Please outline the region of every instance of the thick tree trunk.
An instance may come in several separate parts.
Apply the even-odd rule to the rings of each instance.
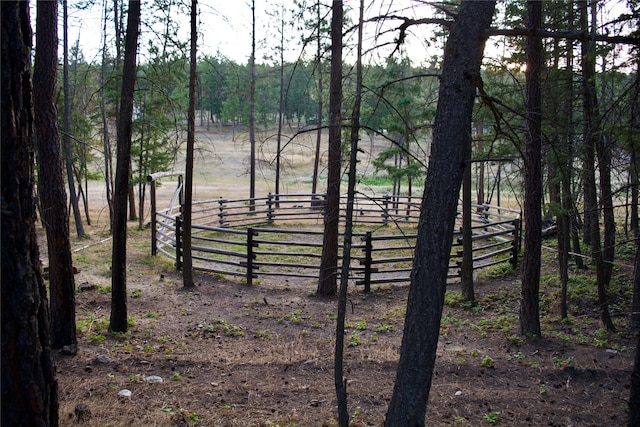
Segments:
[[[36,35],[36,49],[33,82],[35,130],[39,156],[40,201],[46,230],[48,251],[51,315],[51,333],[52,347],[57,349],[71,345],[73,353],[77,344],[75,316],[75,289],[69,233],[69,219],[63,172],[63,159],[54,97],[55,93],[58,62],[57,57],[57,2],[45,1],[38,1],[37,6]]]
[[[42,279],[35,227],[36,216],[34,190],[33,158],[34,146],[30,65],[31,33],[28,2],[2,1],[0,5],[1,33],[2,46],[0,59],[1,75],[0,89],[1,109],[1,179],[2,209],[0,230],[1,234],[1,325],[1,373],[2,405],[0,425],[5,426],[58,426],[58,395],[51,354],[47,293]]]
[[[339,232],[340,200],[341,150],[341,137],[342,125],[341,121],[342,91],[342,35],[343,13],[343,1],[333,0],[332,7],[331,38],[332,36],[331,59],[330,94],[329,107],[329,151],[326,205],[324,220],[324,228],[323,245],[319,280],[317,293],[323,295],[335,295],[337,288],[337,269]]]
[[[460,7],[446,44],[433,137],[433,144],[423,197],[401,351],[393,394],[385,422],[385,426],[423,426],[435,363],[437,346],[446,285],[449,257],[452,242],[458,200],[471,133],[471,123],[476,87],[479,80],[485,40],[485,30],[490,26],[496,2],[463,1]]]
[[[125,52],[121,93],[120,116],[118,123],[118,143],[114,203],[114,215],[112,261],[112,297],[109,330],[115,332],[127,332],[126,267],[127,213],[127,201],[129,193],[129,184],[131,156],[131,143],[133,108],[134,92],[136,77],[136,65],[137,47],[140,18],[140,0],[129,0],[127,31],[125,41]]]
[[[191,30],[190,39],[189,96],[187,136],[187,148],[185,170],[185,198],[182,212],[184,232],[183,235],[183,261],[182,265],[183,281],[184,288],[191,288],[195,286],[193,278],[192,240],[191,236],[192,232],[192,210],[193,188],[193,173],[195,134],[195,109],[197,76],[196,72],[197,66],[197,0],[191,0],[190,22]]]
[[[542,39],[530,36],[526,39],[526,82],[525,121],[526,135],[524,159],[525,169],[525,187],[524,210],[525,230],[524,253],[522,263],[520,317],[520,334],[537,337],[541,335],[539,313],[539,290],[541,259],[542,227],[542,190],[541,147],[541,134],[542,114],[540,77],[542,65]],[[534,29],[540,28],[542,21],[542,5],[541,1],[529,0],[527,4],[527,28]]]

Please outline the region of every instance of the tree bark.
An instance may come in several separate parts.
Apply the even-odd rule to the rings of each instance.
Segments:
[[[276,207],[279,207],[281,164],[281,151],[282,129],[283,123],[285,95],[284,76],[285,65],[284,58],[284,52],[285,48],[284,41],[285,22],[284,12],[285,8],[282,2],[280,12],[280,35],[279,58],[279,97],[277,138],[276,157],[276,172],[275,183]]]
[[[103,39],[102,54],[102,61],[100,69],[100,107],[102,124],[103,128],[102,130],[104,157],[104,174],[106,199],[109,211],[109,221],[110,231],[113,232],[113,190],[114,186],[113,179],[113,156],[111,147],[109,127],[109,122],[107,118],[106,103],[106,79],[107,47],[107,33],[106,29],[107,25],[107,7],[105,2],[102,35]]]
[[[191,28],[189,82],[189,98],[188,115],[187,138],[187,148],[185,170],[185,182],[184,201],[182,214],[183,218],[183,261],[182,265],[183,285],[186,288],[191,288],[195,286],[193,278],[192,239],[192,210],[193,188],[193,171],[194,155],[195,133],[195,109],[197,76],[196,72],[197,66],[197,0],[191,0],[191,16],[190,24]]]
[[[0,162],[2,197],[1,224],[1,310],[1,360],[2,406],[0,423],[4,426],[58,426],[58,394],[51,354],[47,293],[42,279],[35,224],[36,220],[33,165],[34,144],[30,66],[31,32],[28,2],[4,1],[0,3],[1,35],[2,44],[0,60],[1,74],[0,88],[1,110],[1,151]]]
[[[607,288],[610,276],[609,268],[605,266],[605,261],[608,255],[603,250],[601,240],[599,210],[597,197],[595,155],[601,142],[602,135],[597,122],[599,113],[595,82],[595,46],[591,40],[585,40],[581,42],[582,58],[582,73],[584,120],[584,168],[585,232],[588,236],[587,241],[591,247],[592,260],[596,268],[598,300],[601,320],[606,330],[613,331],[615,328],[609,312]],[[584,29],[588,28],[588,11],[589,6],[586,1],[581,1],[581,27]],[[591,31],[595,33],[595,13],[592,13]],[[600,170],[600,174],[607,174],[606,165],[601,165],[604,169]],[[607,234],[605,241],[605,251],[607,241],[611,237]],[[606,229],[610,228],[612,224],[605,224]],[[601,188],[602,192],[607,191]]]
[[[75,315],[75,287],[69,233],[69,218],[63,173],[63,161],[55,102],[56,81],[58,64],[57,55],[57,2],[39,0],[37,4],[36,33],[36,48],[33,80],[34,118],[39,160],[40,200],[47,237],[50,292],[51,332],[52,347],[58,349],[64,346],[72,346],[74,353],[77,345]]]
[[[394,389],[385,423],[386,426],[423,426],[435,363],[448,269],[449,255],[452,243],[458,201],[471,134],[471,123],[476,87],[478,82],[485,41],[485,32],[490,26],[495,6],[495,1],[480,2],[467,0],[462,2],[446,43],[438,103],[433,133],[433,144],[423,197],[400,357]]]
[[[63,81],[64,103],[64,150],[65,164],[69,189],[69,200],[72,207],[77,236],[81,237],[85,235],[83,223],[79,207],[73,170],[73,162],[71,140],[70,136],[71,130],[71,97],[69,89],[68,65],[68,18],[67,16],[68,0],[63,0],[63,27],[64,31],[63,40]]]
[[[123,66],[123,74],[117,136],[117,154],[116,175],[114,197],[114,215],[112,261],[112,291],[111,312],[109,330],[115,332],[127,332],[126,266],[127,254],[126,250],[127,230],[127,201],[129,193],[129,184],[131,156],[131,143],[133,108],[134,93],[136,77],[136,62],[140,17],[140,0],[130,0],[129,5],[127,28],[125,39],[125,50]]]
[[[255,210],[255,201],[254,201],[256,189],[256,149],[255,126],[255,101],[256,79],[256,67],[255,63],[256,41],[255,26],[256,28],[255,7],[255,0],[252,0],[251,6],[252,18],[252,43],[250,61],[249,65],[250,69],[249,117],[250,160],[250,210]]]
[[[526,136],[524,157],[525,171],[525,179],[524,215],[525,227],[524,252],[522,264],[520,313],[519,312],[520,330],[521,335],[537,337],[541,335],[539,312],[539,290],[541,259],[542,229],[542,196],[541,137],[542,113],[540,80],[542,64],[542,39],[530,36],[526,40],[526,83],[525,120]],[[541,28],[542,20],[542,2],[533,0],[528,0],[527,5],[527,27],[533,29]]]
[[[334,380],[338,405],[339,427],[349,427],[349,421],[347,391],[347,381],[344,375],[344,341],[348,288],[349,270],[351,263],[351,254],[353,231],[353,222],[354,202],[356,187],[357,158],[360,128],[360,115],[362,92],[362,50],[363,28],[364,0],[360,0],[359,11],[356,65],[356,83],[351,125],[349,170],[348,175],[347,201],[340,285],[338,295],[338,317],[336,321],[336,339],[334,365]]]
[[[637,334],[637,340],[633,370],[631,376],[630,386],[629,412],[628,427],[635,427],[640,425],[640,334]],[[635,279],[636,285],[640,280],[640,246],[637,246],[637,250],[635,266]]]
[[[323,295],[335,295],[337,288],[337,274],[340,204],[341,147],[341,136],[342,126],[341,122],[342,92],[342,36],[343,14],[343,1],[333,0],[332,7],[331,38],[332,38],[329,113],[329,152],[327,186],[326,205],[324,220],[324,228],[323,245],[319,280],[317,293]]]
[[[323,88],[322,65],[322,60],[321,15],[321,1],[316,2],[317,24],[316,65],[316,71],[318,74],[318,98],[316,118],[317,118],[316,145],[315,149],[314,166],[312,182],[312,193],[315,197],[317,193],[317,185],[319,169],[322,133],[323,107]]]

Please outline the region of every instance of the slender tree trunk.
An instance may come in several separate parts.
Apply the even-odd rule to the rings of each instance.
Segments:
[[[629,427],[637,427],[640,423],[640,334],[638,334],[637,339],[633,369],[631,377],[631,382],[629,404],[629,417],[627,425]]]
[[[127,332],[126,264],[127,216],[127,200],[129,192],[129,184],[131,157],[131,143],[133,108],[134,93],[136,77],[136,67],[137,47],[140,19],[140,0],[130,0],[129,4],[127,30],[125,40],[125,55],[123,65],[123,74],[121,94],[120,115],[118,123],[118,142],[114,206],[113,246],[112,251],[112,291],[111,312],[109,330],[115,332]]]
[[[575,215],[571,179],[573,175],[574,137],[573,97],[574,93],[573,84],[573,49],[574,45],[573,41],[567,40],[567,50],[566,67],[563,73],[565,77],[561,79],[566,87],[563,92],[567,94],[567,98],[564,102],[564,108],[561,112],[562,116],[566,118],[564,144],[558,148],[560,153],[561,177],[561,213],[558,220],[558,228],[559,264],[561,284],[561,318],[566,319],[568,315],[567,299],[571,242],[572,217]],[[574,28],[574,7],[573,3],[567,3],[569,28]],[[577,255],[578,260],[582,261],[581,257]]]
[[[113,157],[110,140],[109,123],[107,118],[106,105],[106,78],[107,46],[106,42],[107,38],[107,4],[105,0],[103,12],[104,13],[102,35],[103,39],[102,54],[102,62],[100,72],[100,107],[103,130],[102,134],[103,138],[104,172],[106,199],[109,211],[109,217],[110,231],[113,231],[113,178],[113,170],[112,161]]]
[[[631,377],[631,381],[629,405],[629,414],[628,427],[634,427],[640,425],[640,334],[638,334],[638,318],[640,314],[637,310],[640,310],[638,307],[636,297],[639,293],[640,289],[640,237],[636,236],[635,240],[636,246],[636,253],[634,271],[634,294],[632,319],[632,324],[638,337],[636,347],[634,365]]]
[[[319,167],[322,133],[323,109],[323,87],[322,64],[322,53],[321,30],[321,4],[319,0],[316,4],[317,20],[317,34],[316,71],[318,75],[318,88],[317,119],[316,145],[315,149],[314,166],[312,184],[312,193],[315,197],[317,193],[317,184],[319,171]]]
[[[255,203],[254,199],[256,195],[256,148],[255,125],[255,97],[256,75],[255,55],[256,51],[256,38],[255,29],[256,25],[255,12],[255,0],[252,0],[251,6],[252,18],[252,43],[250,61],[249,68],[250,66],[249,120],[250,155],[250,209],[251,211],[255,210]]]
[[[395,384],[385,423],[388,427],[415,426],[424,426],[426,410],[435,364],[441,317],[444,304],[449,257],[452,241],[459,194],[464,172],[464,164],[471,137],[471,120],[476,89],[479,79],[485,41],[485,32],[490,26],[496,1],[476,1],[464,0],[461,4],[446,44],[433,135],[433,143],[423,196],[402,343]]]
[[[541,152],[541,134],[542,112],[540,79],[542,63],[542,42],[540,38],[528,36],[526,42],[526,89],[525,110],[526,144],[524,157],[525,169],[525,190],[524,207],[525,235],[524,252],[522,264],[522,282],[520,312],[520,331],[522,335],[538,337],[541,335],[539,312],[539,290],[541,259],[542,221],[541,215],[542,201]],[[541,27],[542,19],[542,2],[533,0],[528,0],[527,5],[527,29],[537,29]]]
[[[477,165],[477,189],[476,187],[477,195],[477,204],[481,205],[484,204],[486,199],[485,194],[485,163],[480,161]],[[476,149],[478,153],[484,153],[484,122],[481,118],[476,124]]]
[[[329,155],[327,185],[326,208],[324,219],[324,227],[323,244],[318,287],[317,292],[322,295],[335,295],[337,290],[337,269],[338,253],[340,202],[341,149],[341,137],[342,125],[341,121],[342,91],[342,36],[343,14],[343,1],[334,0],[332,4],[332,13],[331,32],[332,44],[329,114]]]
[[[347,203],[340,286],[338,296],[338,317],[336,323],[336,342],[334,364],[334,379],[338,405],[339,427],[349,427],[349,422],[347,391],[347,381],[344,375],[343,359],[344,355],[344,340],[348,287],[349,271],[351,263],[351,256],[353,225],[353,216],[356,185],[357,158],[360,128],[360,118],[362,83],[362,44],[364,4],[364,0],[360,0],[358,27],[358,36],[356,62],[356,85],[351,127],[350,159],[348,177]]]
[[[1,348],[1,364],[2,410],[0,414],[2,426],[58,426],[58,392],[51,352],[47,292],[41,275],[35,223],[36,218],[34,188],[34,145],[30,61],[32,41],[28,1],[1,1],[0,5],[1,35],[0,75],[1,125],[0,169],[2,194],[0,275],[2,302],[0,311],[2,319]]]
[[[64,153],[70,201],[73,210],[75,227],[78,237],[84,236],[85,234],[75,186],[75,182],[73,170],[73,160],[70,134],[71,132],[71,100],[69,88],[68,63],[68,24],[67,12],[68,4],[67,0],[63,0],[63,41],[63,81],[64,103]]]
[[[75,288],[69,234],[69,220],[63,173],[63,162],[55,103],[54,99],[55,95],[58,61],[57,56],[58,39],[57,34],[57,2],[39,0],[37,4],[36,37],[36,50],[33,81],[35,130],[39,156],[40,199],[47,236],[50,290],[51,332],[52,347],[56,350],[69,345],[74,354],[77,350],[75,315]]]
[[[603,253],[600,235],[599,206],[598,205],[596,183],[595,154],[599,141],[602,136],[597,124],[598,106],[595,83],[595,46],[590,40],[586,40],[581,43],[582,59],[584,111],[584,157],[585,219],[586,231],[589,235],[588,241],[591,245],[592,259],[596,268],[598,299],[601,319],[605,328],[610,331],[615,329],[609,312],[607,287],[608,268],[603,265],[607,256]],[[581,27],[584,29],[588,28],[588,6],[586,1],[581,2]],[[595,31],[595,15],[592,15],[591,31]],[[607,174],[606,170],[600,170],[601,174]]]
[[[640,144],[634,142],[633,135],[637,138],[640,133],[640,58],[636,66],[636,73],[632,100],[630,125],[631,131],[629,138],[631,155],[630,169],[629,173],[631,185],[630,229],[632,237],[637,238],[640,234],[639,215],[640,170]]]
[[[191,288],[195,286],[193,278],[192,243],[192,210],[194,147],[195,143],[195,111],[197,72],[197,0],[191,0],[190,23],[191,28],[190,39],[190,57],[189,80],[189,98],[188,115],[187,138],[187,148],[185,170],[185,189],[184,196],[185,198],[182,213],[183,219],[183,261],[182,265],[183,285],[186,288]]]
[[[284,93],[285,89],[284,84],[284,29],[284,2],[281,6],[280,21],[280,54],[279,63],[279,100],[278,121],[276,163],[276,176],[275,185],[276,201],[278,201],[280,193],[281,155],[281,144],[284,109]],[[278,202],[276,206],[280,206]]]

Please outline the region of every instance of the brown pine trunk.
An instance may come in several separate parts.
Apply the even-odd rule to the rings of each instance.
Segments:
[[[51,355],[49,332],[49,314],[46,290],[42,279],[35,227],[36,214],[35,209],[33,159],[34,145],[30,64],[31,34],[28,2],[14,2],[4,1],[0,3],[1,35],[2,45],[0,58],[1,76],[0,90],[1,110],[1,152],[0,161],[2,202],[0,260],[2,306],[1,362],[2,407],[0,425],[5,426],[58,426],[58,395]]]
[[[70,121],[71,117],[71,105],[72,101],[69,89],[68,64],[68,23],[67,11],[68,7],[67,0],[63,0],[63,26],[64,30],[63,45],[63,80],[64,102],[64,153],[69,191],[70,204],[72,207],[77,236],[81,237],[85,235],[83,224],[78,201],[73,170],[73,163],[71,139],[70,137],[71,129]]]
[[[185,189],[184,194],[185,199],[182,211],[184,232],[183,235],[183,286],[186,288],[191,288],[195,286],[193,278],[192,253],[192,210],[193,188],[193,171],[194,155],[195,133],[195,108],[197,73],[197,0],[191,0],[190,23],[191,28],[190,39],[189,97],[188,114],[187,141],[187,147],[185,171]]]
[[[388,427],[413,426],[424,426],[426,410],[435,364],[441,317],[444,304],[449,257],[452,241],[459,194],[464,172],[464,166],[471,139],[471,120],[485,42],[485,30],[490,26],[495,6],[495,1],[480,2],[467,0],[462,2],[446,44],[438,102],[433,133],[433,144],[422,201],[418,233],[400,357],[394,389],[385,423]]]
[[[584,116],[584,157],[585,219],[585,234],[588,234],[588,242],[591,247],[592,260],[596,268],[598,300],[601,319],[604,327],[610,331],[615,329],[609,312],[607,287],[610,275],[609,267],[605,266],[605,261],[609,255],[603,251],[601,239],[600,226],[599,206],[597,198],[596,173],[596,150],[600,151],[599,144],[602,137],[598,123],[598,104],[595,83],[595,45],[589,40],[584,40],[581,45],[582,53],[582,68]],[[581,27],[584,29],[588,28],[588,11],[589,6],[586,1],[581,1]],[[607,165],[601,165],[600,175],[607,174]],[[592,14],[592,31],[595,31],[595,14]],[[606,233],[605,239],[605,250],[607,250],[606,243],[612,238]],[[611,224],[605,223],[606,232],[610,233]],[[602,192],[605,197],[608,190],[603,187]],[[611,219],[605,219],[606,223]]]
[[[316,71],[318,74],[318,88],[317,121],[316,142],[312,183],[312,193],[315,197],[317,193],[317,184],[320,159],[322,132],[323,108],[323,83],[321,59],[322,48],[321,37],[321,11],[320,13],[321,4],[319,0],[316,4],[317,20],[317,34]]]
[[[539,313],[539,290],[541,259],[542,227],[542,190],[541,149],[541,127],[542,121],[541,88],[540,81],[542,62],[542,42],[540,38],[529,36],[526,41],[526,80],[525,121],[526,135],[524,159],[525,169],[525,179],[524,217],[525,225],[524,254],[522,264],[520,314],[520,334],[528,336],[537,337],[541,335]],[[527,27],[531,29],[540,28],[542,21],[542,2],[531,0],[527,2]]]
[[[117,136],[117,155],[116,176],[114,194],[114,215],[112,261],[112,297],[109,330],[115,332],[127,332],[126,265],[127,254],[126,250],[127,230],[127,201],[129,193],[129,184],[131,156],[131,140],[134,92],[136,76],[136,61],[140,14],[140,0],[129,0],[127,31],[125,41],[125,54],[123,66],[123,74]]]
[[[324,221],[324,228],[323,245],[319,280],[317,293],[323,295],[335,295],[337,290],[337,270],[339,231],[340,201],[341,149],[341,137],[342,75],[342,40],[343,2],[334,0],[332,6],[331,38],[332,36],[331,59],[330,94],[329,107],[329,152],[327,186],[327,200]]]
[[[255,99],[256,77],[255,52],[256,52],[256,38],[255,29],[256,25],[255,10],[255,0],[252,0],[251,6],[252,16],[252,45],[250,61],[250,71],[249,116],[250,161],[250,210],[255,210],[256,184],[256,148],[255,125]]]
[[[57,111],[54,100],[57,74],[57,2],[39,1],[37,5],[36,38],[36,49],[33,82],[35,126],[39,157],[40,201],[47,237],[50,292],[51,326],[52,347],[57,349],[71,345],[74,352],[77,345],[75,315],[75,288],[69,234],[69,217],[63,172],[63,162],[60,136],[57,118]]]

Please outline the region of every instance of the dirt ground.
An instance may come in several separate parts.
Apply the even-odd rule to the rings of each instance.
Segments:
[[[315,283],[290,280],[257,283],[253,287],[212,275],[196,274],[196,289],[185,290],[168,260],[149,256],[148,230],[137,231],[132,223],[127,289],[130,326],[128,333],[115,336],[107,332],[110,307],[109,241],[99,234],[81,242],[88,247],[76,253],[77,309],[79,351],[76,356],[56,354],[62,425],[117,426],[325,426],[337,425],[333,370],[337,300],[314,296]],[[496,278],[481,277],[476,284],[478,307],[464,308],[456,284],[450,286],[443,318],[436,370],[427,411],[429,425],[615,426],[625,424],[634,346],[625,312],[614,311],[618,332],[610,335],[601,329],[592,298],[570,300],[573,316],[564,323],[557,318],[556,291],[545,286],[543,300],[543,339],[525,340],[518,336],[518,277],[510,275]],[[353,425],[381,426],[391,396],[401,339],[408,286],[380,286],[366,296],[361,289],[350,289],[346,338],[346,375]],[[631,286],[624,278],[628,271],[616,276],[619,286]],[[76,406],[85,404],[92,415],[87,419]],[[161,383],[146,382],[154,375],[163,378]],[[119,397],[123,390],[130,390],[130,396]]]
[[[337,300],[315,296],[316,283],[289,279],[260,281],[251,286],[215,275],[196,273],[196,289],[183,289],[181,278],[167,258],[150,256],[150,230],[138,230],[136,221],[129,224],[127,288],[130,325],[128,333],[116,335],[107,332],[110,310],[111,242],[105,225],[106,211],[98,209],[87,238],[73,241],[77,291],[76,300],[79,348],[77,356],[55,354],[62,426],[335,426],[337,417],[333,363]],[[457,283],[449,287],[442,321],[437,363],[427,411],[427,425],[580,426],[621,426],[626,424],[630,378],[636,341],[628,326],[633,265],[631,259],[620,259],[612,285],[612,309],[618,332],[606,333],[599,322],[593,282],[580,271],[570,285],[570,319],[560,321],[554,255],[545,251],[541,306],[543,338],[527,340],[518,335],[519,275],[481,274],[476,281],[477,307],[463,305]],[[391,285],[375,287],[369,295],[356,288],[350,289],[347,318],[345,365],[349,406],[353,426],[382,426],[392,391],[402,335],[408,285]],[[229,156],[220,146],[210,149],[216,156],[203,156],[199,169],[245,180],[243,173],[229,173],[244,164],[241,160],[225,161]],[[221,179],[202,174],[196,197],[212,193],[206,186]],[[227,181],[220,193],[237,191],[242,185]],[[299,182],[293,179],[283,184],[294,191]]]

